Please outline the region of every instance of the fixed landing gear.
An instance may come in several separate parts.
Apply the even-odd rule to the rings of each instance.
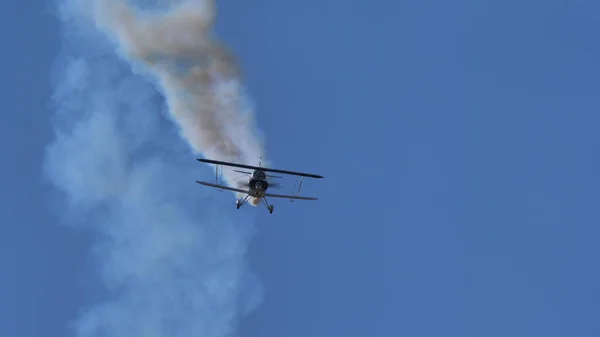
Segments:
[[[241,201],[237,199],[236,200],[235,205],[236,203],[236,209],[238,209],[248,200],[249,196],[248,194],[242,201]]]
[[[269,205],[269,204],[265,197],[262,197],[263,202],[267,208],[270,214],[272,214],[274,210],[274,205]],[[236,205],[236,209],[239,209],[249,198],[249,196],[246,196],[243,200],[239,201],[241,200],[236,199],[235,203]]]
[[[269,205],[268,202],[264,196],[263,199],[262,197],[263,202],[269,211],[270,214],[272,214],[274,210],[274,205]]]

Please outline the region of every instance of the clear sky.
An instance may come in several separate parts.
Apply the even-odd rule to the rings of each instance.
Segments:
[[[280,168],[325,174],[325,180],[306,182],[303,194],[319,196],[319,202],[277,202],[272,216],[263,207],[235,210],[232,196],[192,185],[199,199],[213,198],[214,208],[243,226],[246,214],[255,231],[248,252],[250,267],[263,284],[264,302],[241,321],[237,329],[240,336],[509,336],[600,336],[600,272],[597,268],[600,172],[597,101],[600,49],[595,32],[600,28],[600,5],[590,1],[366,1],[318,0],[301,2],[260,0],[251,2],[221,1],[218,31],[238,55],[246,73],[248,88],[257,105],[257,124],[264,134],[269,157]],[[3,177],[1,250],[3,273],[0,282],[0,330],[3,336],[70,336],[68,325],[82,309],[105,298],[93,276],[94,263],[88,256],[95,238],[91,232],[65,227],[49,210],[49,189],[43,182],[42,164],[45,147],[50,142],[49,71],[61,43],[47,3],[38,1],[4,4],[2,30],[7,48],[3,54],[5,69],[2,84],[5,107],[2,124]],[[200,178],[209,176],[209,169],[192,163]],[[179,185],[181,176],[165,176],[163,181]],[[181,156],[172,165],[187,162]]]

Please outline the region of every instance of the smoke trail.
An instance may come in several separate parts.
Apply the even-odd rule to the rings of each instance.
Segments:
[[[124,0],[97,0],[93,1],[71,0],[68,7],[75,7],[113,40],[124,57],[136,64],[142,64],[158,82],[160,89],[164,94],[172,117],[179,126],[182,134],[194,151],[218,160],[255,163],[264,156],[262,145],[253,128],[252,114],[241,84],[240,71],[231,52],[214,37],[212,30],[216,16],[215,0],[197,0],[161,1],[168,9],[157,12],[133,7]],[[233,169],[224,167],[224,180],[231,186],[237,186]],[[259,200],[253,200],[255,206]]]
[[[55,78],[56,88],[54,96],[56,139],[47,149],[46,172],[67,207],[68,214],[99,233],[100,240],[93,250],[101,278],[110,295],[105,302],[93,305],[72,323],[77,336],[228,336],[233,333],[236,320],[259,304],[262,295],[260,285],[246,267],[244,256],[253,228],[245,219],[243,226],[235,226],[235,220],[207,207],[201,196],[202,189],[192,183],[198,176],[198,164],[191,159],[189,150],[215,159],[235,161],[253,161],[263,155],[262,145],[253,128],[252,114],[244,94],[239,71],[231,54],[212,35],[211,29],[216,15],[213,1],[183,2],[161,1],[167,9],[152,11],[132,7],[125,2],[112,0],[82,1],[73,0],[62,3],[60,16],[65,36],[64,49],[57,62]],[[177,143],[182,139],[161,121],[160,103],[151,80],[164,96],[168,114],[178,127],[179,133],[187,142],[187,147]],[[114,55],[114,45],[118,48],[121,58]]]

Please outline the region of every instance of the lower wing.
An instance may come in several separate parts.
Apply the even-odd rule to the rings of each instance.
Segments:
[[[318,200],[317,198],[311,197],[296,196],[288,195],[270,194],[267,193],[266,195],[265,193],[265,197],[282,198],[290,199],[305,200]]]
[[[196,179],[196,183],[206,186],[220,189],[232,191],[241,193],[248,194],[248,190],[238,189],[216,184],[208,183],[209,182],[197,181]]]
[[[210,187],[226,190],[237,192],[245,194],[249,194],[247,193],[250,191],[241,189],[233,188],[221,185],[200,181],[195,181],[199,184]],[[268,193],[264,195],[267,197],[280,198],[300,200],[318,200],[317,198],[311,197],[296,196],[290,195],[270,194]]]

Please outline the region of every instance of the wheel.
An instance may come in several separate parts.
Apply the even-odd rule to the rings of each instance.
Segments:
[[[270,214],[272,214],[274,209],[274,207],[275,206],[271,205],[270,204],[269,209]]]
[[[236,200],[236,209],[239,209],[240,208],[240,204],[239,200]]]

